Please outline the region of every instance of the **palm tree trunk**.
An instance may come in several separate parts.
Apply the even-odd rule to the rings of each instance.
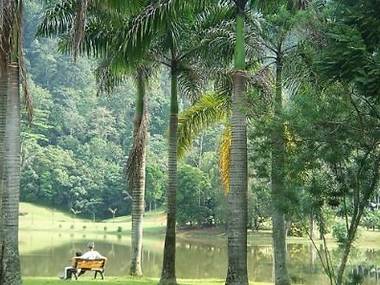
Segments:
[[[0,183],[0,284],[2,284],[4,251],[4,226],[3,203],[5,191],[5,172],[4,174],[5,167],[4,163],[5,147],[5,124],[8,93],[8,71],[9,49],[10,49],[9,40],[11,29],[5,19],[8,17],[11,10],[9,7],[11,3],[2,0],[0,3],[0,29],[1,27],[0,40],[1,44],[0,49],[0,115]]]
[[[0,164],[0,222],[0,282],[2,277],[2,264],[4,248],[4,234],[3,227],[4,223],[3,218],[3,207],[2,203],[3,199],[5,185],[4,174],[4,139],[5,129],[6,107],[7,103],[8,83],[8,78],[6,70],[2,69],[0,75]]]
[[[275,285],[289,285],[290,282],[287,270],[286,259],[286,240],[285,217],[282,203],[284,199],[285,181],[285,153],[284,126],[281,118],[282,106],[282,61],[279,59],[276,66],[276,86],[274,108],[274,126],[272,132],[272,169],[271,173],[272,191],[272,223],[274,255],[275,273]]]
[[[142,274],[142,256],[143,234],[143,218],[145,207],[145,176],[146,154],[147,122],[145,87],[144,77],[141,71],[139,71],[137,77],[137,95],[136,110],[134,126],[134,145],[133,149],[135,157],[132,167],[136,168],[133,172],[135,175],[131,181],[132,191],[132,220],[131,243],[132,246],[131,255],[130,275],[141,276]]]
[[[8,89],[5,133],[4,140],[5,152],[4,167],[5,186],[3,200],[4,238],[4,250],[2,262],[2,277],[1,284],[13,285],[17,285],[21,284],[20,262],[19,258],[18,241],[18,225],[19,203],[20,171],[20,116],[19,77],[19,70],[18,65],[9,65],[9,80]]]
[[[168,162],[168,178],[167,201],[167,221],[165,241],[163,262],[163,266],[161,275],[160,284],[165,285],[177,284],[176,281],[175,267],[176,253],[176,201],[177,179],[177,139],[178,117],[178,103],[177,92],[178,76],[175,64],[172,64],[171,77],[171,108],[169,128],[169,139]]]
[[[245,110],[246,106],[245,101],[245,74],[244,70],[245,66],[244,26],[244,14],[240,13],[237,18],[235,57],[235,71],[233,75],[233,85],[232,108],[231,125],[232,135],[231,152],[230,181],[230,190],[228,194],[228,219],[227,223],[228,243],[228,270],[226,280],[226,284],[231,285],[248,285],[247,260],[247,177],[247,131]]]

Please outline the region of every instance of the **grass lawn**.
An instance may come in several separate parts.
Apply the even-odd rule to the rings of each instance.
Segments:
[[[121,278],[111,277],[103,281],[101,280],[97,280],[83,279],[74,282],[82,285],[93,285],[97,284],[116,285],[126,284],[131,285],[155,285],[158,283],[158,279],[142,278],[131,278],[133,277]],[[23,285],[60,285],[64,284],[64,281],[54,278],[25,278]],[[178,279],[178,283],[182,285],[220,285],[224,284],[224,280],[204,279],[192,280],[186,279],[188,280],[184,280]],[[271,283],[249,283],[252,285],[271,285]]]
[[[104,233],[106,228],[106,233],[117,233],[119,226],[121,229],[121,234],[129,233],[131,226],[131,217],[129,216],[118,217],[113,220],[113,218],[94,222],[92,220],[75,217],[74,214],[64,212],[50,208],[36,205],[29,203],[20,203],[20,230],[35,231],[64,231],[87,233]],[[144,231],[148,234],[164,234],[165,222],[166,217],[163,211],[147,212],[144,217]]]

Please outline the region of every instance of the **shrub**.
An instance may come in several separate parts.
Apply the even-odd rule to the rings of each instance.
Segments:
[[[104,231],[107,231],[107,227],[105,225],[104,227]]]
[[[120,225],[117,229],[117,232],[121,233],[122,231],[122,227]]]
[[[347,232],[346,225],[343,223],[337,223],[332,226],[332,236],[336,239],[338,243],[342,244],[346,242],[347,240]]]
[[[85,225],[82,227],[84,231],[85,229],[86,231],[87,226]]]
[[[74,229],[74,225],[72,224],[70,227],[71,230]]]
[[[296,223],[291,223],[288,234],[290,236],[297,237],[301,237],[306,236],[307,232],[301,222],[294,222]]]
[[[367,212],[365,216],[363,217],[362,224],[364,226],[368,229],[372,229],[375,230],[376,228],[380,228],[380,210],[375,210],[377,211],[371,211]]]

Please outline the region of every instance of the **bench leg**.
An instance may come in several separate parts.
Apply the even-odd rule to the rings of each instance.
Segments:
[[[78,276],[76,270],[72,272],[73,276],[74,274],[75,280],[78,280]]]
[[[79,277],[85,273],[85,270],[81,270],[78,275],[78,277]]]
[[[104,271],[100,271],[100,274],[103,281],[104,279]]]
[[[98,271],[95,271],[94,278],[95,280],[97,277],[97,275]]]

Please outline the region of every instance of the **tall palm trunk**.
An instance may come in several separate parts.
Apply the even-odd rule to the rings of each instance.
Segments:
[[[145,89],[145,83],[144,76],[141,71],[138,71],[137,78],[137,95],[136,110],[134,124],[134,144],[129,157],[134,160],[128,165],[130,165],[128,173],[130,177],[129,181],[132,188],[132,222],[131,243],[132,247],[131,254],[131,258],[130,275],[142,276],[142,255],[143,233],[143,218],[145,207],[145,176],[146,154],[147,122],[147,117]]]
[[[170,285],[171,284],[176,284],[175,264],[176,250],[176,201],[177,179],[177,139],[178,117],[178,103],[177,92],[178,76],[175,62],[172,63],[171,72],[171,102],[170,111],[169,134],[168,165],[168,178],[167,201],[167,221],[165,241],[163,262],[163,266],[161,275],[160,284]]]
[[[9,80],[8,71],[8,67],[10,44],[9,38],[12,29],[9,23],[10,14],[12,10],[10,1],[0,0],[0,27],[1,31],[0,36],[0,76],[0,285],[3,278],[3,261],[5,244],[4,243],[4,226],[3,203],[5,188],[5,175],[4,171],[5,169],[4,161],[5,149],[5,124],[8,93],[8,86]]]
[[[8,82],[8,76],[7,72],[5,68],[2,68],[0,75],[0,164],[0,223],[0,282],[2,278],[2,264],[4,249],[4,232],[3,228],[4,224],[3,217],[3,207],[2,203],[3,199],[5,185],[4,172],[4,165],[3,167],[4,159],[4,144],[5,126],[6,110],[7,104]]]
[[[6,116],[6,121],[4,141],[5,150],[4,161],[4,171],[5,185],[3,199],[4,245],[4,249],[2,263],[2,278],[0,284],[15,285],[21,284],[20,262],[19,258],[18,241],[18,225],[19,203],[20,173],[20,121],[19,72],[18,64],[11,64],[9,67],[8,79],[9,77]]]
[[[282,107],[282,63],[280,58],[278,58],[276,66],[276,80],[274,106],[274,125],[271,138],[272,142],[272,168],[271,172],[272,192],[272,219],[274,258],[275,284],[278,285],[289,285],[290,282],[287,270],[286,259],[286,237],[284,207],[283,203],[284,199],[285,181],[285,153],[284,126],[281,119]]]
[[[228,230],[228,270],[226,280],[226,284],[231,285],[243,285],[248,284],[247,261],[247,159],[247,131],[245,110],[246,106],[245,101],[245,62],[244,27],[244,14],[240,12],[237,18],[236,33],[235,62],[235,71],[233,75],[233,85],[232,108],[231,124],[232,136],[231,150],[230,183],[230,190],[228,194],[228,211],[229,211],[227,224]]]

